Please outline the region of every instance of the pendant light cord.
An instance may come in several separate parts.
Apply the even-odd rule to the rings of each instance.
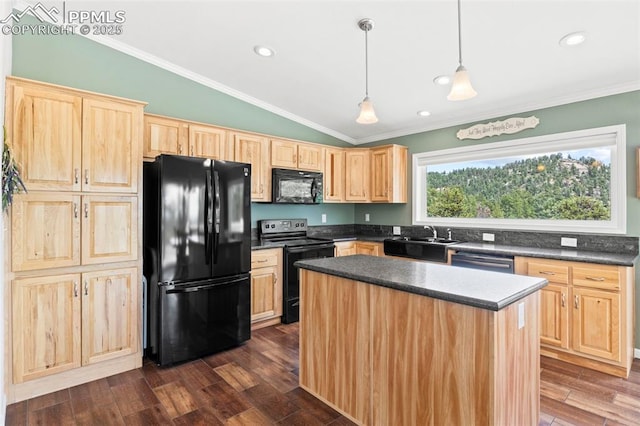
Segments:
[[[457,2],[458,8],[457,6],[458,12],[458,35],[459,55],[459,65],[462,65],[461,43],[461,22],[460,1],[462,0],[458,0]]]
[[[368,29],[365,29],[365,81],[365,97],[368,97]]]

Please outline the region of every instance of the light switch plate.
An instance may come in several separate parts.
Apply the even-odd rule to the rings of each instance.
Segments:
[[[577,238],[561,237],[561,246],[570,247],[577,247]]]
[[[401,227],[399,226],[393,226],[393,235],[401,235]]]
[[[483,241],[487,241],[491,242],[495,241],[495,235],[492,233],[483,233],[482,236]]]
[[[321,223],[326,223],[327,221],[327,215],[323,213],[321,216]]]

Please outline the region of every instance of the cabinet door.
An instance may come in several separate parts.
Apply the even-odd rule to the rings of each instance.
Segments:
[[[82,364],[86,365],[122,356],[131,354],[137,351],[137,329],[138,323],[137,316],[139,280],[136,268],[92,272],[82,275]]]
[[[356,243],[353,241],[346,242],[338,242],[334,243],[335,247],[335,257],[352,255],[356,254]]]
[[[28,190],[60,190],[73,191],[80,190],[81,156],[81,132],[82,98],[62,91],[25,83],[9,82],[7,86],[7,135],[17,162],[21,168],[21,176]]]
[[[375,256],[379,256],[383,251],[381,247],[381,244],[377,243],[365,242],[355,242],[355,250],[356,254],[361,254]]]
[[[80,299],[79,294],[80,274],[67,274],[65,275],[17,279],[12,282],[13,382],[18,383],[76,368],[81,365],[80,340],[81,327],[80,322]]]
[[[345,181],[344,177],[345,167],[345,150],[326,148],[325,151],[325,157],[324,180],[323,184],[325,189],[325,193],[324,202],[336,202],[345,201]]]
[[[278,272],[277,267],[266,267],[252,270],[251,277],[252,286],[251,287],[251,318],[252,322],[281,315],[282,315],[282,287],[278,285]]]
[[[273,139],[271,142],[271,167],[294,169],[298,167],[298,143],[291,141]]]
[[[321,146],[312,144],[299,143],[298,148],[297,163],[299,169],[315,171],[322,171],[323,165],[323,156],[322,158],[323,151]]]
[[[386,202],[390,200],[391,193],[390,186],[391,175],[392,171],[391,166],[391,148],[385,148],[381,149],[371,149],[371,201],[376,202]]]
[[[115,262],[137,260],[138,238],[137,218],[138,210],[137,197],[98,196],[83,196],[82,202],[82,264],[98,264],[108,262]]]
[[[568,287],[562,285],[550,284],[541,290],[540,303],[541,310],[540,317],[540,335],[541,343],[562,348],[568,348],[568,325],[569,303]]]
[[[346,190],[345,199],[348,201],[370,201],[370,171],[369,150],[361,149],[346,150],[345,156],[346,162]]]
[[[80,264],[80,196],[60,194],[34,193],[16,195],[12,207],[11,223],[12,231],[11,243],[12,249],[12,271],[20,271],[59,267],[75,266]]]
[[[188,124],[179,120],[145,115],[144,118],[144,144],[143,157],[154,158],[161,154],[186,155],[188,131]]]
[[[585,288],[573,287],[573,291],[572,336],[572,345],[574,350],[586,354],[614,361],[620,361],[620,347],[621,343],[620,328],[620,294],[616,292],[610,292]]]
[[[125,192],[136,193],[137,189],[139,168],[142,161],[140,147],[142,136],[143,115],[141,106],[122,103],[114,101],[85,98],[83,102],[82,155],[83,172],[82,170],[83,191],[114,192]]]
[[[233,160],[234,156],[232,140],[230,145],[228,143],[226,130],[210,126],[204,126],[191,124],[189,127],[189,155],[193,156],[209,158],[221,160]]]
[[[251,201],[271,201],[270,183],[269,152],[269,144],[266,138],[255,135],[239,133],[233,133],[235,148],[235,161],[247,163],[251,164]]]

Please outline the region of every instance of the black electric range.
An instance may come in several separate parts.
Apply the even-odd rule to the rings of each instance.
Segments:
[[[283,323],[290,323],[299,321],[299,274],[294,264],[297,260],[330,257],[334,256],[334,244],[332,240],[311,237],[307,236],[308,228],[307,219],[270,219],[258,221],[258,232],[260,240],[263,245],[275,244],[284,246],[283,285]]]

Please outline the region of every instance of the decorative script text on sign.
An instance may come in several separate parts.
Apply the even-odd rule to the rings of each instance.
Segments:
[[[478,124],[466,129],[460,129],[456,135],[460,140],[467,139],[478,139],[505,134],[512,134],[527,129],[535,128],[539,124],[539,120],[536,116],[526,117],[527,118],[514,117],[501,121],[497,121],[484,124]]]

